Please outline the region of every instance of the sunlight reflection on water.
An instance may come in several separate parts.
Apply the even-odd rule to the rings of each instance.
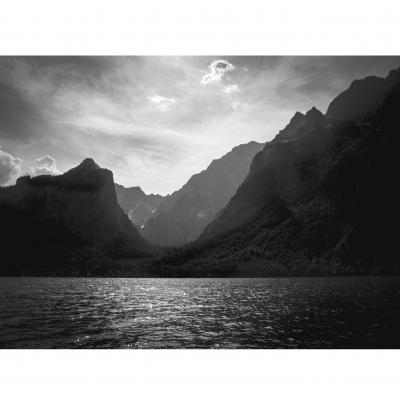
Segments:
[[[127,279],[105,278],[0,278],[0,347],[5,348],[297,348],[397,347],[400,330],[398,319],[400,308],[400,278],[293,278],[271,279]]]

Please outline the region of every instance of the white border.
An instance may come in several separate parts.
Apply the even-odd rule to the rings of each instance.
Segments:
[[[2,54],[34,54],[149,55],[169,54],[176,55],[255,54],[262,55],[269,54],[286,55],[311,54],[328,55],[399,54],[399,9],[398,0],[363,1],[351,0],[338,0],[327,2],[319,0],[247,0],[243,1],[227,0],[143,0],[63,0],[1,0],[0,47]]]
[[[303,399],[334,400],[341,399],[386,399],[398,399],[399,385],[398,352],[382,351],[340,351],[258,350],[170,351],[135,350],[121,351],[114,350],[73,351],[16,351],[1,352],[0,373],[2,398],[9,400],[14,399],[51,400],[58,399],[122,399],[126,398],[149,399],[189,399],[193,400],[216,399]]]
[[[328,2],[313,0],[289,1],[248,0],[244,1],[224,0],[163,0],[127,1],[81,0],[58,1],[52,0],[1,1],[0,54],[49,55],[67,54],[74,55],[148,55],[152,54],[199,55],[233,54],[350,55],[372,54],[377,55],[400,54],[398,0],[363,1],[339,0]],[[148,399],[283,399],[398,399],[399,387],[399,351],[115,351],[1,351],[0,355],[1,397],[5,399],[118,399],[129,398]]]

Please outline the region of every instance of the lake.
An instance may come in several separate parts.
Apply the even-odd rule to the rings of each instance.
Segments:
[[[45,278],[0,278],[0,348],[232,348],[398,348],[400,340],[400,277],[330,277],[326,278],[207,279]]]

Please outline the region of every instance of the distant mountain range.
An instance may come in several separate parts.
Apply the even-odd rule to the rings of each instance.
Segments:
[[[236,147],[219,159],[213,161],[206,170],[192,176],[182,188],[165,197],[154,212],[154,216],[148,220],[141,231],[144,237],[151,243],[162,246],[180,246],[196,239],[222,208],[226,205],[248,173],[250,164],[255,154],[261,150],[263,145],[254,141]]]
[[[369,274],[400,272],[399,237],[396,232],[400,224],[400,198],[397,184],[400,180],[398,153],[400,142],[400,70],[394,70],[385,78],[369,77],[353,82],[349,88],[332,101],[325,115],[313,107],[305,114],[297,113],[283,130],[254,157],[249,174],[227,205],[193,245],[171,253],[162,260],[162,264],[172,266],[183,274],[278,275]]]
[[[136,227],[141,228],[145,225],[148,220],[152,217],[163,200],[163,196],[156,194],[145,194],[139,186],[126,188],[120,184],[115,184],[115,189],[118,203]]]

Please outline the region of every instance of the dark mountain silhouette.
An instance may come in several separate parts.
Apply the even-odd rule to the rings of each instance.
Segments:
[[[391,72],[387,78],[368,78],[352,83],[349,88],[332,101],[325,116],[314,108],[304,114],[296,113],[288,125],[254,157],[248,176],[228,204],[194,244],[169,254],[162,262],[181,274],[298,275],[333,274],[367,274],[400,272],[399,236],[395,233],[400,224],[400,198],[397,184],[400,178],[400,170],[397,159],[400,140],[400,69]]]
[[[189,180],[181,189],[166,197],[157,209],[153,218],[149,219],[141,232],[148,241],[154,244],[165,246],[180,246],[197,238],[205,227],[227,203],[247,174],[252,159],[257,152],[261,150],[263,145],[254,141],[236,147],[221,158],[213,161],[207,169],[193,176]]]
[[[354,82],[331,102],[325,115],[314,107],[304,114],[297,112],[286,127],[270,142],[263,146],[254,142],[239,146],[220,159],[213,161],[207,169],[192,177],[184,186],[157,205],[159,198],[145,195],[139,188],[126,189],[114,185],[112,173],[88,159],[61,176],[20,177],[15,186],[0,188],[1,258],[0,274],[87,275],[132,275],[197,276],[254,275],[273,276],[339,274],[387,274],[400,272],[400,240],[396,233],[400,223],[400,197],[397,186],[400,176],[397,153],[400,146],[400,69],[392,71],[386,78],[369,77]],[[155,243],[174,246],[196,240],[156,260],[147,258],[155,249],[142,237],[118,204],[116,190],[120,203],[132,214],[146,219],[146,206],[154,216],[148,220],[142,232]]]
[[[155,194],[146,195],[140,187],[132,187],[126,188],[120,184],[115,184],[115,189],[118,203],[125,212],[136,227],[141,228],[154,214],[157,208],[163,200],[163,196]]]
[[[353,81],[349,88],[343,92],[332,101],[329,106],[326,115],[330,119],[346,121],[357,121],[365,118],[366,114],[374,112],[384,99],[388,93],[394,87],[400,83],[400,79],[398,70],[392,70],[386,78],[371,76],[358,80]]]
[[[150,252],[150,246],[141,236],[118,205],[111,171],[101,168],[91,159],[85,159],[80,165],[59,176],[44,175],[35,177],[24,176],[18,179],[15,186],[0,189],[0,218],[2,226],[2,273],[18,274],[23,273],[57,273],[56,268],[62,264],[68,263],[71,258],[78,258],[77,263],[92,258],[98,259],[104,257],[116,258],[139,257]]]

